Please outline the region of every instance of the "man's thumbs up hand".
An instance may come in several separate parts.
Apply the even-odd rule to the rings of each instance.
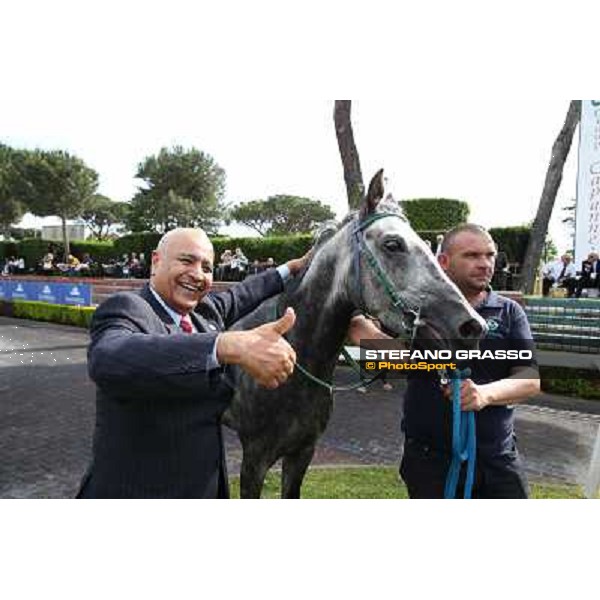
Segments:
[[[287,307],[286,311],[282,317],[276,321],[260,326],[268,328],[271,327],[276,333],[282,336],[286,334],[294,325],[296,320],[296,316],[294,311],[291,307]]]
[[[296,319],[293,309],[288,308],[282,317],[276,321],[270,322],[248,331],[231,331],[220,334],[217,339],[217,358],[221,364],[237,364],[242,368],[261,385],[273,389],[284,383],[293,372],[296,359],[295,351],[282,336],[292,328]]]

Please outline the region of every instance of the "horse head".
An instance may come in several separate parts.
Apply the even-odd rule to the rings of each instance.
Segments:
[[[484,321],[469,304],[456,286],[444,273],[430,249],[411,227],[400,206],[385,189],[383,174],[381,169],[373,178],[358,216],[353,225],[354,260],[352,294],[354,303],[379,320],[386,329],[401,337],[410,337],[415,345],[435,349],[475,348],[485,329]]]

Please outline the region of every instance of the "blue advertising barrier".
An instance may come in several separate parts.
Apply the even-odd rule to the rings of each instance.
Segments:
[[[56,284],[43,282],[41,283],[36,283],[35,300],[40,301],[57,304],[62,304],[62,287],[61,289],[62,284]]]
[[[56,304],[87,306],[91,305],[92,290],[90,284],[80,283],[47,282],[39,282],[12,280],[0,280],[0,300],[8,301],[17,300],[40,301]]]
[[[4,280],[0,278],[0,300],[8,300],[10,296],[10,291],[9,287],[11,282],[7,280]]]
[[[8,289],[10,289],[10,300],[20,299],[21,300],[36,300],[35,296],[37,289],[37,284],[29,282],[17,281],[12,281],[12,286]]]
[[[91,306],[91,285],[78,283],[76,284],[70,284],[66,283],[61,285],[63,286],[63,291],[62,304],[86,306]]]

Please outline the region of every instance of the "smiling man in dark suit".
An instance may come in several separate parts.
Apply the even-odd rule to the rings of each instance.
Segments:
[[[232,324],[255,308],[264,300],[282,291],[284,280],[305,267],[306,257],[290,261],[278,268],[250,278],[222,293],[211,293],[214,253],[210,240],[201,229],[176,229],[164,235],[152,257],[151,281],[140,291],[114,294],[96,310],[90,330],[91,340],[88,352],[89,375],[97,386],[96,419],[92,462],[82,482],[78,498],[220,498],[229,497],[220,419],[233,394],[227,378],[227,365],[238,365],[265,387],[274,388],[284,382],[294,370],[295,352],[282,336],[294,325],[295,315],[290,308],[280,320],[246,331],[226,331]]]

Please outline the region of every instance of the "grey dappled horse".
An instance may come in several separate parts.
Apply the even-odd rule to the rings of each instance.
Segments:
[[[283,293],[264,302],[259,308],[236,324],[236,329],[248,329],[278,318],[288,305],[295,309],[297,321],[286,337],[297,353],[297,363],[315,377],[331,383],[338,357],[347,333],[352,314],[358,308],[378,319],[387,330],[405,337],[417,337],[430,348],[449,348],[459,341],[465,347],[474,347],[483,330],[483,322],[443,272],[427,246],[414,231],[391,196],[384,197],[382,170],[371,181],[367,197],[359,213],[348,218],[338,231],[315,247],[312,259],[304,274],[287,285]],[[333,408],[332,393],[302,373],[297,367],[286,383],[274,391],[257,386],[253,379],[240,370],[234,371],[236,394],[224,422],[237,431],[243,448],[241,472],[241,497],[259,499],[267,470],[282,457],[282,498],[299,498],[304,476],[313,456],[317,440],[325,429]]]

